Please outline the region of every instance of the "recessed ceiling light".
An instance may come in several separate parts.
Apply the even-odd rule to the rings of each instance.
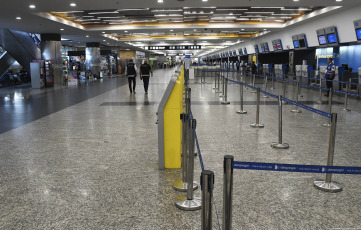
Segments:
[[[209,0],[202,0],[202,2],[207,2]]]
[[[86,37],[89,37],[89,35],[86,35]]]
[[[124,31],[126,33],[129,31]]]
[[[21,17],[16,17],[17,20],[21,20]]]
[[[336,0],[337,2],[341,2],[343,0]]]
[[[105,32],[101,32],[104,34],[105,34]]]
[[[65,29],[62,28],[59,30],[63,31]]]
[[[172,32],[174,30],[171,29],[170,31]]]
[[[102,40],[105,42],[107,40]]]
[[[268,29],[263,29],[264,31]]]
[[[243,28],[240,30],[244,31],[246,29]]]
[[[163,0],[157,0],[158,3],[163,3]]]
[[[76,3],[70,3],[70,6],[75,7],[76,5]]]
[[[30,7],[29,8],[33,9],[37,7],[36,6],[32,4],[28,6]]]

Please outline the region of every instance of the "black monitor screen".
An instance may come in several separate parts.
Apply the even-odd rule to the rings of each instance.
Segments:
[[[326,38],[324,35],[322,35],[318,37],[319,43],[321,45],[323,45],[327,43]]]
[[[360,29],[356,29],[357,40],[361,40],[361,27]]]
[[[261,47],[263,53],[264,51],[265,53],[265,48],[263,47]]]
[[[255,52],[258,53],[259,53],[258,48],[255,48]]]
[[[305,48],[306,46],[306,44],[305,39],[300,39],[299,42],[299,47],[301,48]]]
[[[297,40],[293,41],[294,45],[294,48],[299,48],[300,47],[299,42],[300,41]]]
[[[337,42],[336,34],[332,33],[334,34],[328,34],[327,36],[329,45],[330,44],[338,43]]]

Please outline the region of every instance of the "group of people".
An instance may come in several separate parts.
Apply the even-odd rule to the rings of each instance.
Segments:
[[[138,70],[136,65],[132,59],[131,59],[127,65],[126,64],[125,74],[128,79],[130,94],[136,94],[136,79],[138,72]],[[139,70],[140,80],[143,80],[144,86],[145,94],[148,94],[149,80],[152,75],[153,77],[153,72],[151,66],[149,65],[147,60],[144,60],[144,63],[140,66]]]

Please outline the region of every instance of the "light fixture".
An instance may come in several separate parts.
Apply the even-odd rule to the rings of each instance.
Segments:
[[[36,6],[32,4],[28,6],[30,7],[29,8],[33,9],[37,7]]]
[[[124,31],[126,33],[129,31]]]
[[[202,0],[202,2],[207,2],[209,0]]]
[[[105,42],[107,40],[102,40]]]
[[[157,0],[158,3],[163,3],[163,0]]]
[[[172,32],[174,30],[171,29],[170,31]]]
[[[70,6],[75,7],[76,7],[76,3],[70,3]]]
[[[63,31],[65,29],[62,28],[59,30]]]
[[[21,20],[21,17],[16,17],[17,20]]]
[[[104,34],[105,34],[105,32],[101,32]]]
[[[86,37],[89,37],[89,35],[86,35]]]

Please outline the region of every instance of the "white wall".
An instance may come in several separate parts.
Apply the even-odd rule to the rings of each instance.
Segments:
[[[286,50],[288,45],[293,50],[293,45],[292,36],[304,33],[306,36],[309,47],[315,47],[319,46],[316,30],[332,26],[336,26],[337,27],[339,39],[341,43],[353,42],[357,41],[356,35],[353,23],[353,21],[361,19],[361,2],[360,6],[349,9],[344,9],[342,8],[333,12],[328,13],[327,15],[321,16],[315,19],[310,19],[300,23],[287,27],[281,31],[275,33],[271,33],[258,38],[255,38],[248,42],[230,47],[227,48],[208,55],[209,56],[223,52],[233,50],[246,47],[248,54],[255,53],[254,45],[258,44],[260,50],[260,44],[266,42],[268,43],[270,51],[273,51],[272,40],[281,39],[283,45],[283,49]]]

